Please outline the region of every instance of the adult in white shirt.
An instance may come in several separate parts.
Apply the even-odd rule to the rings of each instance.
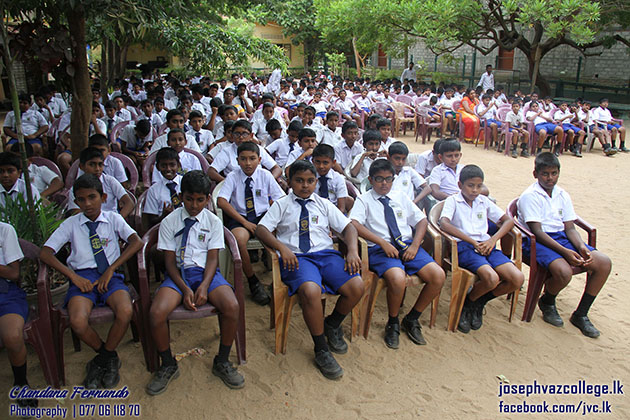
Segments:
[[[494,80],[494,75],[492,72],[492,65],[488,64],[486,67],[486,72],[482,74],[482,75],[477,85],[482,87],[484,94],[489,89],[495,90],[494,89],[495,85]]]
[[[416,71],[414,68],[414,64],[415,63],[411,62],[409,64],[409,68],[405,69],[402,73],[400,81],[403,82],[406,80],[412,80],[416,83],[417,74],[416,76]]]

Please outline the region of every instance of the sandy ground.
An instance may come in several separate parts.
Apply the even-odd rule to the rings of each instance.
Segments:
[[[562,169],[559,184],[571,194],[577,213],[598,228],[598,248],[613,258],[613,272],[590,312],[591,319],[603,334],[596,341],[585,337],[567,321],[582,295],[586,275],[578,275],[558,298],[558,308],[566,323],[564,328],[556,328],[544,323],[537,309],[531,323],[520,322],[525,296],[525,288],[518,303],[517,320],[507,323],[508,301],[499,298],[488,304],[482,329],[466,334],[446,332],[450,288],[449,277],[442,293],[436,327],[428,329],[428,313],[421,317],[428,346],[416,346],[403,334],[398,351],[386,349],[382,339],[386,318],[385,292],[379,296],[368,341],[361,337],[350,344],[348,353],[337,358],[346,372],[340,381],[327,381],[314,367],[311,341],[297,305],[293,312],[286,355],[273,355],[274,334],[268,327],[269,309],[259,307],[248,300],[246,306],[248,363],[239,368],[246,379],[246,388],[236,391],[228,389],[209,371],[218,346],[218,318],[171,323],[172,349],[176,353],[199,347],[208,351],[204,356],[190,356],[180,362],[181,375],[161,396],[149,397],[143,390],[149,379],[139,343],[133,343],[129,332],[118,350],[123,363],[121,386],[127,386],[131,394],[126,402],[140,404],[142,418],[172,419],[226,418],[271,419],[405,419],[428,418],[448,419],[537,418],[579,418],[586,404],[609,405],[611,412],[599,418],[630,419],[630,400],[624,395],[566,395],[498,396],[500,374],[514,384],[577,384],[581,379],[590,384],[612,384],[613,380],[630,385],[630,372],[627,354],[630,334],[627,305],[630,295],[626,284],[630,263],[624,257],[623,243],[628,244],[630,227],[623,222],[630,200],[624,192],[630,189],[628,173],[629,154],[605,158],[598,147],[580,159],[567,154],[561,157]],[[532,183],[533,158],[512,158],[464,144],[462,163],[476,163],[485,170],[487,186],[503,208]],[[582,404],[579,414],[505,414],[499,412],[499,403],[520,403],[524,400],[529,403]],[[86,345],[78,354],[72,350],[70,334],[66,331],[65,346],[67,388],[82,382],[86,362],[95,355]],[[29,348],[29,378],[33,387],[46,387],[36,354]],[[12,382],[11,370],[3,355],[6,365],[0,372],[0,391],[7,392]],[[402,137],[415,153],[433,146],[413,142],[412,137]],[[417,289],[409,291],[402,313],[408,311],[418,293]],[[8,402],[4,397],[0,402],[0,412],[7,413]],[[60,405],[72,409],[78,402],[64,401]],[[97,329],[103,337],[108,329],[101,326]],[[270,273],[265,273],[262,281],[270,283]],[[41,406],[55,406],[58,402],[52,401]],[[349,332],[349,318],[344,329]]]

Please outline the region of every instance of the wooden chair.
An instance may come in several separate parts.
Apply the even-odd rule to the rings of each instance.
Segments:
[[[475,274],[459,266],[458,261],[457,241],[450,235],[446,233],[439,228],[439,220],[444,203],[443,201],[436,204],[431,210],[429,216],[429,222],[441,235],[443,239],[442,267],[445,271],[450,270],[452,274],[452,284],[451,299],[449,307],[448,328],[449,331],[455,332],[457,327],[463,306],[468,290],[473,286],[477,278]],[[510,233],[514,240],[514,256],[513,260],[516,267],[520,270],[522,266],[522,239],[519,231],[514,227]],[[508,319],[511,323],[517,305],[519,290],[517,290],[512,295],[511,300],[511,304]]]
[[[143,237],[144,246],[138,256],[139,287],[142,318],[144,322],[143,328],[147,333],[147,346],[145,350],[145,357],[148,371],[154,372],[159,366],[157,349],[150,334],[149,313],[152,299],[149,287],[150,270],[152,266],[150,259],[150,249],[158,243],[159,224],[150,229]],[[235,239],[229,230],[224,228],[226,246],[231,254],[230,270],[224,266],[219,267],[226,279],[233,278],[233,284],[236,297],[239,304],[239,318],[235,343],[239,365],[246,363],[245,309],[241,269],[241,259]],[[215,307],[207,303],[193,311],[187,310],[183,305],[179,305],[168,317],[169,321],[174,320],[197,319],[218,315]],[[219,253],[228,253],[225,249]]]
[[[157,152],[149,154],[149,155],[146,159],[143,166],[142,171],[142,179],[144,186],[148,189],[152,184],[152,177],[153,167],[155,163]],[[183,150],[196,156],[200,163],[202,168],[203,172],[206,173],[210,167],[209,163],[202,154],[194,150],[186,148]]]
[[[271,260],[272,272],[272,300],[270,306],[270,328],[275,330],[275,354],[281,353],[286,354],[287,343],[288,339],[288,332],[292,309],[294,305],[298,300],[298,295],[289,296],[288,291],[288,287],[282,282],[280,273],[279,258],[276,252],[265,246]],[[364,293],[362,298],[353,309],[351,313],[351,329],[350,340],[359,335],[361,330],[361,320],[366,311],[369,298],[369,291],[371,288],[371,277],[369,271],[367,260],[367,248],[364,250],[360,248],[362,262],[361,267],[361,274],[364,284]],[[322,293],[322,311],[325,312],[325,307],[326,297]],[[359,244],[361,248],[364,245]]]
[[[543,285],[547,279],[551,276],[546,267],[539,265],[536,261],[536,237],[529,229],[527,225],[522,224],[518,219],[518,208],[517,210],[518,197],[509,203],[507,213],[513,220],[516,227],[525,237],[529,238],[530,244],[530,254],[529,258],[524,259],[525,264],[529,265],[530,269],[529,274],[527,292],[522,319],[523,321],[530,322],[542,290]],[[593,247],[596,247],[596,229],[585,221],[579,217],[574,221],[575,225],[587,232],[588,238],[588,244]],[[587,271],[580,267],[572,267],[573,275]],[[586,278],[590,277],[589,273]]]
[[[385,280],[379,277],[373,271],[365,270],[371,278],[369,282],[371,286],[369,296],[369,301],[365,312],[365,316],[361,318],[363,335],[367,339],[368,337],[370,325],[378,296],[383,288],[387,287]],[[429,225],[427,229],[422,247],[428,252],[433,254],[434,260],[440,265],[442,246],[440,234],[433,228]],[[429,324],[431,329],[435,324],[440,295],[438,294],[431,303],[431,314]],[[406,275],[406,287],[417,286],[422,284],[418,275]],[[362,240],[364,247],[360,248],[367,254],[367,243]]]
[[[414,108],[408,105],[401,102],[391,102],[390,107],[394,110],[395,118],[395,122],[394,137],[397,137],[402,125],[403,131],[404,136],[406,132],[405,124],[411,123],[415,133],[417,128],[416,121],[416,112]],[[411,111],[410,116],[407,116],[407,111]]]

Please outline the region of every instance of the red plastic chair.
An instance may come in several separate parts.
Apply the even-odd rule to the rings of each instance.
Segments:
[[[120,160],[124,166],[128,179],[130,185],[130,189],[135,196],[135,191],[139,181],[139,176],[137,168],[134,162],[128,156],[118,152],[111,152],[110,155]]]
[[[113,127],[110,132],[109,139],[112,151],[121,152],[120,144],[117,140],[119,136],[120,131],[125,127],[134,121],[122,121]]]
[[[224,227],[225,243],[231,254],[231,266],[229,271],[233,274],[233,284],[237,300],[239,304],[239,318],[235,343],[239,365],[246,363],[245,308],[240,254],[234,237],[228,229]],[[150,329],[149,320],[149,312],[152,300],[149,288],[150,269],[154,265],[150,263],[150,249],[158,243],[159,224],[150,229],[143,237],[144,247],[138,255],[140,302],[144,323],[144,330],[148,333]],[[174,320],[197,319],[217,315],[216,307],[208,303],[194,311],[189,311],[182,305],[178,306],[168,317],[169,321]],[[145,355],[148,370],[152,372],[158,369],[158,352],[151,336],[147,334],[148,340]],[[226,272],[225,277],[229,280]]]
[[[518,197],[510,202],[508,206],[507,213],[513,220],[516,226],[521,232],[523,236],[529,238],[530,244],[530,258],[523,258],[523,262],[530,267],[526,299],[522,319],[523,321],[530,322],[542,290],[543,285],[550,276],[550,274],[546,267],[539,265],[536,261],[536,237],[529,229],[527,225],[523,225],[518,219],[518,208],[517,210]],[[596,229],[579,217],[573,223],[588,233],[588,244],[593,247],[596,247]],[[579,267],[572,267],[574,275],[584,272],[585,270]]]
[[[151,186],[153,167],[155,164],[157,153],[151,153],[147,158],[142,169],[142,180],[144,185],[147,189]],[[200,153],[196,151],[186,148],[184,148],[185,151],[194,155],[197,157],[201,165],[203,171],[206,173],[210,167],[209,163],[204,156]]]
[[[430,142],[431,134],[433,129],[441,130],[442,125],[442,121],[436,122],[432,122],[429,114],[430,108],[423,106],[419,106],[421,107],[417,107],[417,113],[418,117],[416,135],[416,141],[421,134],[422,138],[422,143],[425,144],[427,140]]]

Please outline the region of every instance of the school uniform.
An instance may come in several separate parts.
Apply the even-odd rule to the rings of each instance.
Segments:
[[[107,128],[106,124],[102,120],[98,119],[96,121],[96,126],[92,123],[89,124],[88,131],[88,136],[92,137],[91,136],[97,133],[97,128],[102,133],[106,135],[107,135]],[[68,133],[70,133],[70,130],[68,130]]]
[[[573,115],[567,108],[566,112],[559,109],[554,113],[554,120],[559,122],[562,118],[569,117],[563,120],[562,123],[557,123],[562,125],[563,130],[565,133],[571,130],[576,134],[582,129],[570,123],[573,119]]]
[[[419,154],[417,162],[415,168],[419,175],[426,179],[429,177],[434,167],[438,165],[434,159],[433,149],[429,149]]]
[[[178,153],[181,169],[181,175],[194,170],[202,170],[202,166],[197,156],[183,150]],[[161,174],[156,165],[154,165],[152,173],[152,184],[163,178]]]
[[[338,164],[345,170],[348,165],[354,160],[356,156],[360,155],[365,151],[362,145],[356,140],[352,146],[353,147],[349,147],[345,139],[344,139],[338,143],[334,146],[335,154],[335,159]]]
[[[592,119],[597,122],[595,123],[600,127],[606,126],[607,130],[611,130],[616,127],[617,129],[621,128],[621,125],[617,123],[612,123],[612,116],[610,110],[607,108],[605,109],[600,106],[591,111]]]
[[[147,97],[145,90],[141,90],[137,93],[133,91],[130,94],[131,99],[136,102],[140,102],[148,98]]]
[[[128,150],[135,151],[142,151],[145,144],[153,141],[153,134],[151,130],[143,139],[136,133],[136,129],[135,125],[129,124],[123,128],[119,135],[117,140],[120,142],[125,142]]]
[[[211,131],[202,128],[198,132],[192,129],[187,133],[192,136],[199,147],[201,153],[204,154],[206,153],[210,145],[214,143],[215,139]]]
[[[108,138],[109,139],[111,132],[115,126],[119,123],[124,121],[123,119],[115,115],[113,118],[110,118],[106,115],[100,119],[104,122],[106,127],[105,132]]]
[[[20,193],[23,197],[26,202],[27,196],[26,189],[26,185],[23,179],[18,178],[16,182],[9,191],[5,190],[4,186],[0,185],[0,206],[3,207],[6,205],[6,201],[9,197],[15,201]],[[37,188],[31,188],[32,197],[34,203],[40,199],[40,195]]]
[[[156,131],[157,132],[163,124],[164,122],[161,117],[157,114],[156,113],[152,113],[150,117],[148,117],[143,113],[138,116],[138,121],[142,120],[147,119],[150,121],[151,125]]]
[[[521,194],[517,203],[518,209],[519,221],[524,224],[528,222],[539,222],[543,231],[562,246],[577,252],[579,252],[568,239],[565,232],[564,222],[573,221],[577,219],[570,196],[565,190],[558,186],[554,186],[550,197],[537,180]],[[555,251],[537,241],[536,246],[536,261],[547,268],[555,260],[563,257]],[[529,239],[525,237],[523,243],[524,258],[529,258],[531,245]],[[590,246],[586,245],[590,251],[595,249]]]
[[[369,114],[371,112],[372,108],[372,103],[370,99],[368,98],[358,97],[355,101],[358,107],[364,111]]]
[[[239,168],[237,160],[238,155],[237,152],[238,146],[234,143],[225,142],[226,144],[218,155],[214,159],[210,167],[214,168],[219,173],[223,172],[226,176],[231,172]],[[259,153],[261,160],[260,164],[264,168],[270,170],[277,164],[265,150],[263,147],[258,146],[259,148]]]
[[[52,234],[44,245],[52,249],[56,255],[66,243],[70,243],[71,251],[66,261],[66,265],[78,275],[89,280],[94,283],[110,265],[120,257],[119,239],[128,242],[130,237],[136,233],[117,212],[102,211],[93,223],[82,213],[77,214],[65,220]],[[64,306],[75,296],[81,296],[91,300],[95,306],[105,306],[107,299],[115,292],[119,290],[129,291],[124,282],[124,276],[120,273],[114,273],[105,292],[101,294],[95,286],[89,293],[84,293],[71,282],[66,296]],[[96,223],[96,228],[91,224]],[[103,253],[106,259],[102,259]]]
[[[385,141],[381,142],[381,144],[378,151],[380,152],[383,151],[389,152],[389,148],[394,142],[398,141],[394,138],[390,137],[388,137]]]
[[[122,183],[128,181],[128,177],[127,177],[123,163],[118,158],[108,155],[104,161],[104,166],[103,173],[111,176],[115,178],[118,182]],[[85,173],[78,167],[77,174],[77,178]]]
[[[422,177],[412,168],[404,165],[400,172],[395,177],[392,186],[392,191],[400,191],[413,201],[416,195],[415,191],[426,185],[426,180]]]
[[[164,122],[166,121],[166,117],[168,113],[168,112],[164,107],[160,112],[154,111],[155,114],[159,116],[162,121]],[[156,129],[159,130],[159,127]]]
[[[258,223],[269,207],[269,200],[276,201],[286,195],[280,187],[271,173],[267,170],[258,166],[250,176],[246,175],[240,167],[227,175],[223,185],[219,192],[218,197],[226,199],[235,210],[249,221],[253,223]],[[243,225],[230,217],[225,212],[223,215],[225,226],[231,230],[237,227],[243,227]]]
[[[212,133],[215,139],[220,139],[224,137],[224,128],[225,122],[217,115],[215,118],[215,124],[213,130],[212,128]],[[208,117],[207,121],[207,125],[210,121]]]
[[[26,321],[28,317],[29,308],[26,299],[26,294],[23,289],[14,282],[0,276],[0,318],[8,314],[15,314],[19,315]],[[13,262],[20,261],[24,258],[15,229],[9,223],[0,222],[0,266],[7,266]]]
[[[519,112],[515,114],[511,109],[506,115],[506,120],[510,125],[510,130],[511,132],[513,127],[521,127],[525,122],[523,115]]]
[[[174,209],[180,207],[182,203],[178,195],[181,193],[181,182],[182,176],[178,174],[172,180],[168,180],[161,176],[157,179],[155,181],[147,191],[144,204],[142,211],[143,213],[161,216],[165,205],[171,205]]]
[[[167,131],[162,135],[154,139],[154,143],[149,152],[151,154],[156,152],[165,147],[169,147],[167,142],[168,140],[168,132],[171,129],[167,129]],[[187,133],[186,134],[187,143],[185,147],[191,150],[201,153],[201,151],[194,137],[191,134]]]
[[[45,166],[39,166],[31,163],[28,167],[28,171],[30,179],[31,185],[40,193],[48,188],[53,180],[60,177],[53,171]],[[24,175],[23,173],[19,179],[24,179]]]
[[[202,282],[206,265],[207,252],[216,249],[220,250],[224,248],[224,240],[223,227],[219,218],[210,211],[204,208],[197,216],[191,217],[183,205],[164,218],[160,224],[157,250],[175,252],[177,266],[180,270],[185,284],[194,292]],[[220,286],[231,286],[221,274],[217,265],[214,276],[208,287],[208,294]],[[182,291],[178,287],[167,272],[164,280],[159,287],[168,287],[183,295]]]
[[[414,260],[404,262],[400,258],[412,242],[413,238],[413,230],[417,224],[427,217],[420,210],[403,192],[392,190],[386,195],[379,195],[372,189],[357,198],[350,214],[350,218],[357,221],[379,237],[391,243],[399,252],[399,258],[391,258],[387,256],[381,246],[366,240],[368,247],[369,267],[380,277],[391,268],[396,267],[403,269],[407,274],[416,274],[426,265],[434,261],[424,249],[419,248]]]
[[[34,134],[43,127],[48,125],[48,123],[42,114],[37,111],[30,109],[21,114],[22,130],[25,136]],[[13,111],[9,111],[5,117],[4,123],[3,127],[9,127],[13,132],[17,132],[15,116]],[[40,137],[28,140],[26,138],[25,141],[31,144],[35,143],[43,146],[42,141]],[[8,145],[17,143],[17,138],[10,138],[7,142]]]
[[[429,185],[437,184],[440,190],[446,194],[451,195],[458,193],[460,189],[458,185],[459,178],[463,165],[458,163],[455,170],[442,163],[436,166],[431,172],[429,179]]]
[[[283,168],[287,160],[289,154],[297,147],[298,147],[297,142],[291,142],[287,135],[275,140],[270,144],[266,148],[267,152],[274,158],[279,167]]]
[[[335,106],[339,109],[342,114],[348,115],[352,116],[355,112],[356,108],[354,103],[350,98],[346,97],[345,101],[340,99],[335,102]]]
[[[477,196],[470,206],[466,201],[461,192],[448,197],[445,201],[441,216],[449,219],[452,225],[476,241],[481,242],[487,241],[491,237],[488,233],[488,219],[496,225],[505,213],[495,204],[484,195]],[[499,266],[512,261],[495,247],[487,257],[478,253],[472,244],[455,237],[457,244],[459,265],[464,268],[476,273],[481,266],[488,264],[494,269]]]
[[[283,168],[283,170],[287,168],[288,167],[300,157],[305,151],[301,146],[297,145],[296,146],[292,152],[288,155],[287,159]],[[312,162],[312,155],[305,158],[303,159]]]
[[[439,104],[445,112],[444,114],[446,118],[447,115],[453,115],[451,116],[455,117],[455,113],[453,109],[453,104],[456,100],[457,99],[453,96],[450,98],[445,97],[441,98],[438,102],[438,106]]]
[[[372,163],[376,160],[366,156],[363,160],[361,167],[359,172],[355,178],[360,182],[366,179],[369,175],[369,169]],[[346,173],[349,174],[361,158],[361,155],[357,155],[353,160],[351,164],[346,168]],[[377,157],[377,159],[384,159],[384,157]]]
[[[330,105],[321,100],[318,102],[312,102],[311,105],[315,109],[316,113],[316,117],[320,117],[321,119],[325,119],[328,108]]]
[[[535,128],[535,132],[538,133],[544,129],[548,133],[553,133],[553,132],[557,126],[556,124],[548,122],[548,121],[540,116],[536,116],[533,121]],[[528,111],[526,114],[528,121],[532,117],[538,113],[532,111]]]
[[[290,296],[294,295],[302,284],[309,282],[313,282],[320,286],[322,293],[336,293],[348,280],[360,274],[349,274],[345,269],[345,262],[339,251],[334,250],[330,230],[342,232],[350,222],[333,203],[314,194],[306,199],[301,199],[291,191],[288,195],[274,202],[259,223],[271,232],[276,232],[277,239],[291,250],[298,259],[299,267],[292,271],[286,270],[280,260],[281,279],[288,287]]]
[[[121,110],[117,110],[115,115],[122,119],[124,121],[131,121],[132,119],[132,115],[130,111],[124,108],[119,109]]]
[[[260,140],[270,138],[269,134],[266,129],[266,126],[269,121],[264,119],[264,117],[261,119],[256,119],[252,124],[252,131],[255,137]],[[279,119],[279,121],[282,131],[286,130],[285,124],[283,119]]]
[[[345,178],[331,168],[326,175],[318,176],[317,185],[315,191],[316,194],[323,198],[327,199],[337,206],[338,199],[349,197]]]
[[[482,126],[484,125],[488,126],[492,124],[496,124],[499,129],[502,125],[502,123],[496,119],[496,108],[494,107],[491,108],[491,105],[486,106],[481,102],[477,107],[477,114],[481,120]],[[485,111],[486,111],[482,116],[481,113]]]
[[[113,177],[103,173],[99,179],[102,183],[103,191],[107,196],[106,202],[102,204],[101,209],[104,211],[109,211],[118,213],[118,201],[128,193],[121,184]],[[70,189],[68,196],[67,210],[79,209],[78,205],[74,202],[75,198],[73,189]]]
[[[333,132],[327,125],[321,130],[321,139],[319,144],[327,144],[333,147],[338,143],[342,141],[341,134],[341,127],[337,127]]]

